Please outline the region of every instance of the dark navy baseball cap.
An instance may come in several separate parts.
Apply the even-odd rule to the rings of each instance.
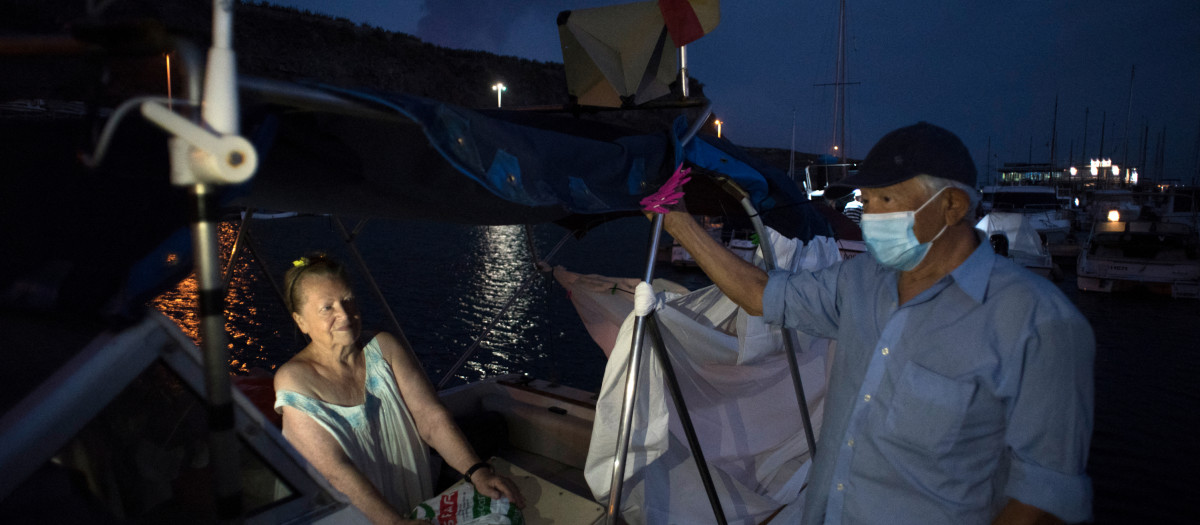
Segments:
[[[966,147],[958,137],[946,129],[924,122],[919,123],[892,131],[879,140],[871,149],[855,173],[830,185],[843,187],[844,192],[854,188],[879,188],[893,185],[923,174],[959,182],[971,187],[975,186],[977,173],[975,165]]]

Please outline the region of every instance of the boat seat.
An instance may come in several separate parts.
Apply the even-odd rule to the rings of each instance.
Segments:
[[[581,468],[585,464],[592,426],[591,422],[578,417],[557,412],[552,409],[527,404],[505,396],[489,395],[481,399],[483,410],[501,413],[507,422],[509,444],[515,448],[551,459],[560,463]]]

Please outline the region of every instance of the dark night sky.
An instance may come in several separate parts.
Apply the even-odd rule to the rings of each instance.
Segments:
[[[1086,155],[1097,158],[1104,121],[1104,156],[1137,166],[1143,179],[1159,176],[1191,182],[1200,168],[1200,0],[1093,0],[984,2],[849,0],[847,4],[847,81],[860,83],[847,87],[847,152],[861,158],[879,137],[894,128],[925,120],[957,132],[971,151],[983,176],[991,152],[993,167],[1003,162],[1049,162],[1056,95],[1058,100],[1056,159],[1063,165],[1072,156],[1078,165],[1084,156],[1086,111]],[[798,151],[828,153],[833,142],[833,88],[813,86],[834,81],[838,1],[765,1],[723,3],[719,27],[688,47],[689,71],[702,81],[729,138],[747,146],[789,147],[794,111]],[[437,45],[561,62],[555,17],[558,11],[621,3],[613,0],[271,0],[278,3],[411,34]],[[1165,135],[1164,163],[1156,161],[1160,135]],[[496,79],[479,78],[480,90],[488,90]]]

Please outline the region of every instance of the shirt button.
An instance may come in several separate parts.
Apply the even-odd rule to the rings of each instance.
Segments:
[[[844,490],[844,486],[842,483],[838,483],[836,487],[836,488],[838,491],[842,491]]]
[[[885,356],[889,354],[889,348],[886,347],[881,350],[882,355],[884,355]]]
[[[869,402],[871,400],[871,396],[870,394],[866,394],[865,396],[864,394],[864,400],[865,402]]]
[[[854,445],[854,439],[849,439],[847,443],[848,446],[853,447]]]

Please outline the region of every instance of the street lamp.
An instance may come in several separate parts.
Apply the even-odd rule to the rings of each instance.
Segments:
[[[502,93],[508,88],[502,83],[498,82],[492,86],[493,91],[496,91],[497,95],[497,108],[501,107],[501,101]]]
[[[721,138],[722,123],[723,122],[719,120],[715,120],[715,124],[717,128],[717,138]]]

